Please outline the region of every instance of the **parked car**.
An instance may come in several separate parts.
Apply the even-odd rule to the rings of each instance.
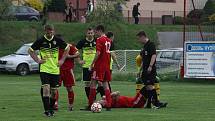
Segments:
[[[157,54],[158,52],[156,60],[157,66],[158,69],[163,68],[165,68],[169,66],[178,66],[176,65],[180,66],[178,65],[182,62],[183,56],[183,48],[171,48],[169,49],[159,50],[158,49]]]
[[[4,15],[4,18],[13,19],[20,21],[25,21],[23,20],[32,21],[39,21],[40,19],[40,15],[39,11],[38,11],[33,8],[26,6],[12,6],[8,7],[8,8],[3,15]]]
[[[38,63],[35,62],[28,53],[28,51],[29,47],[33,44],[31,43],[27,43],[29,44],[25,44],[18,49],[14,54],[12,54],[2,57],[0,57],[0,71],[16,72],[19,75],[23,76],[29,74],[29,72],[36,71],[40,70],[39,69],[39,67]]]

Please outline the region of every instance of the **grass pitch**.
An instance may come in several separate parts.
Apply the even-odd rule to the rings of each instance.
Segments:
[[[215,109],[215,89],[214,83],[206,83],[202,81],[195,83],[194,81],[190,82],[182,81],[173,81],[161,82],[161,100],[167,101],[169,103],[167,108],[159,109],[114,109],[108,112],[104,110],[100,113],[95,113],[83,111],[78,110],[82,107],[86,106],[87,102],[84,92],[84,86],[82,82],[76,82],[76,85],[74,89],[75,93],[74,111],[70,112],[67,111],[67,95],[66,90],[63,86],[59,89],[60,95],[59,106],[59,110],[54,117],[49,118],[42,116],[43,110],[39,92],[40,88],[40,82],[39,75],[35,74],[23,77],[19,76],[13,75],[0,74],[0,121],[56,121],[123,121],[215,121],[215,114],[214,116]],[[111,85],[113,90],[120,90],[122,95],[135,96],[135,86],[134,82],[120,81],[112,81]]]

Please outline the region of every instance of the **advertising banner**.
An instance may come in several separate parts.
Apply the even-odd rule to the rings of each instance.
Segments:
[[[185,45],[185,77],[190,78],[215,78],[215,42],[207,42],[209,41],[204,42],[200,41],[202,42],[197,41],[199,42],[186,42]]]

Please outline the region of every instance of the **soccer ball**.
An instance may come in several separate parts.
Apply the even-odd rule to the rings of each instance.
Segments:
[[[91,111],[94,113],[100,113],[102,110],[102,105],[99,103],[93,103],[91,106]]]

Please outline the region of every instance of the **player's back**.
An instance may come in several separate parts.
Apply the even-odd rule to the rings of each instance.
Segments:
[[[116,99],[118,100],[113,100],[112,103],[112,107],[115,108],[132,108],[133,106],[133,102],[134,98],[132,97],[124,96],[120,96]]]
[[[99,37],[96,41],[96,50],[100,52],[100,55],[95,63],[95,67],[99,68],[110,69],[110,49],[112,41],[108,38],[106,36],[103,36]]]

